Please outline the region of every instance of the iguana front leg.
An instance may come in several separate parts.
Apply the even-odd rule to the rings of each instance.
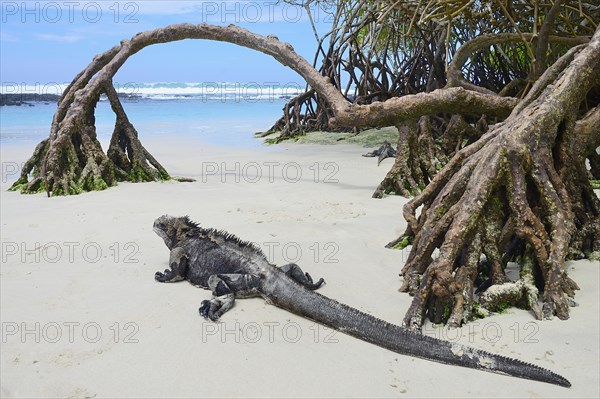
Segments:
[[[162,282],[174,282],[184,280],[185,278],[189,261],[187,256],[183,248],[177,247],[170,251],[170,257],[169,264],[171,269],[167,269],[163,272],[155,272],[155,280]]]
[[[220,274],[211,276],[208,281],[209,288],[212,290],[213,296],[212,300],[206,300],[202,301],[199,311],[200,315],[213,321],[217,320],[227,311],[233,307],[236,297],[244,298],[260,296],[260,277],[249,274]]]

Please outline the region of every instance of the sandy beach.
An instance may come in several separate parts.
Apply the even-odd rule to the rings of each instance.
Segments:
[[[390,322],[399,324],[412,298],[399,292],[401,268],[408,253],[383,248],[385,244],[403,232],[405,224],[401,211],[405,199],[393,196],[378,201],[370,196],[394,160],[386,159],[379,168],[375,159],[360,157],[367,150],[355,145],[328,146],[289,144],[241,149],[202,145],[193,141],[152,139],[143,142],[172,175],[196,178],[196,183],[122,183],[105,191],[49,199],[43,194],[26,196],[6,190],[17,176],[7,172],[27,159],[34,146],[18,144],[2,147],[1,221],[2,263],[0,272],[2,337],[1,356],[1,397],[43,397],[270,397],[468,397],[597,398],[600,394],[599,365],[600,263],[587,261],[568,262],[569,274],[580,286],[570,320],[537,322],[529,312],[513,309],[454,330],[427,325],[424,333],[530,362],[565,376],[573,383],[571,389],[402,356],[330,330],[255,299],[239,300],[217,325],[198,316],[199,303],[212,295],[187,283],[156,284],[153,273],[167,268],[169,251],[152,230],[152,223],[160,214],[187,215],[205,227],[221,228],[260,245],[274,263],[296,262],[314,277],[324,277],[327,283],[319,292]]]

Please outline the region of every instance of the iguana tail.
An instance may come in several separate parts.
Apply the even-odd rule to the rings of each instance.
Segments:
[[[565,378],[546,369],[514,359],[454,343],[444,341],[410,331],[399,326],[391,324],[307,289],[286,279],[275,277],[276,282],[270,285],[267,299],[275,305],[336,330],[395,352],[438,362],[505,374],[521,378],[545,382],[569,388],[572,384]]]

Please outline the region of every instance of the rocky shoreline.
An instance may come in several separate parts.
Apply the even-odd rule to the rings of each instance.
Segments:
[[[55,94],[22,93],[0,94],[0,106],[28,106],[33,107],[37,103],[45,103],[45,104],[58,102],[60,96]],[[123,99],[140,99],[139,95],[124,93],[119,93],[119,97]]]
[[[0,106],[34,106],[33,102],[45,102],[43,103],[57,102],[60,96],[53,94],[22,93],[17,94],[0,94]]]

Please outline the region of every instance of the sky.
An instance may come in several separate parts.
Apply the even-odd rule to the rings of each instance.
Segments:
[[[176,23],[207,23],[225,26],[233,23],[261,35],[275,34],[280,40],[290,42],[297,52],[312,63],[317,44],[306,10],[301,7],[271,0],[245,1],[117,1],[113,0],[103,1],[72,0],[58,1],[1,1],[0,34],[0,80],[3,87],[14,85],[43,85],[68,82],[91,61],[93,57],[141,31],[149,30]],[[198,82],[281,83],[303,83],[302,78],[267,55],[227,43],[197,40],[184,41],[150,46],[132,57],[125,63],[114,79],[115,83],[146,82]],[[331,24],[331,17],[326,5],[310,6],[319,34],[326,33]]]

